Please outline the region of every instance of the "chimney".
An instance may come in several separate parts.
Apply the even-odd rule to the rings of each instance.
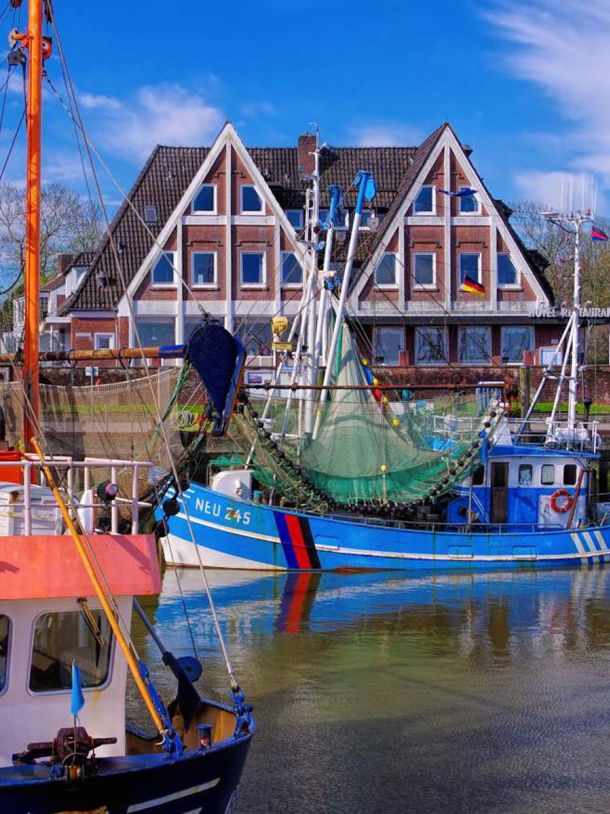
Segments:
[[[298,141],[298,164],[299,174],[306,176],[310,175],[314,172],[315,164],[315,160],[313,154],[317,146],[317,135],[313,133],[300,134]]]
[[[74,261],[77,255],[73,253],[59,253],[57,256],[57,274],[64,274],[68,268]]]

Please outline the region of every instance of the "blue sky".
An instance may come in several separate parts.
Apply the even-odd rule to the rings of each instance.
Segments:
[[[297,135],[317,122],[323,140],[332,144],[416,144],[443,121],[450,120],[462,141],[474,146],[473,159],[494,194],[511,202],[525,197],[556,205],[562,173],[594,172],[599,186],[599,209],[605,209],[604,196],[610,181],[610,51],[610,0],[541,0],[477,3],[466,0],[439,0],[421,4],[408,0],[349,0],[338,5],[309,1],[263,0],[214,3],[197,0],[105,0],[104,4],[56,0],[56,16],[89,135],[124,185],[130,185],[154,143],[209,144],[227,118],[234,122],[247,145],[295,145]],[[70,123],[51,97],[46,108],[46,159],[50,176],[81,187],[81,173]],[[9,113],[0,144],[5,146],[20,102],[18,85],[11,85]],[[15,181],[21,180],[23,155],[17,150],[7,174]],[[103,183],[107,199],[114,204],[120,197],[106,178]],[[49,75],[60,85],[58,60],[48,63]]]

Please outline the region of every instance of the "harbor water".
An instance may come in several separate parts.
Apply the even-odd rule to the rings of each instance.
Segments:
[[[267,575],[260,573],[209,571],[208,577],[234,670],[254,707],[259,730],[253,742],[239,791],[238,814],[309,814],[353,812],[540,814],[607,814],[610,810],[610,569],[594,569],[506,573],[412,576],[401,573],[354,574],[312,573]],[[166,571],[161,598],[145,606],[166,646],[178,655],[190,654],[194,644],[204,664],[204,679],[220,698],[228,698],[227,675],[199,571]],[[135,641],[167,699],[173,688],[159,665],[158,653],[139,622],[134,622]]]

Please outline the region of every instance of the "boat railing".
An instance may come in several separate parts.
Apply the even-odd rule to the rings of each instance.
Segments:
[[[512,418],[508,420],[512,436],[519,434],[519,443],[544,445],[551,449],[566,449],[575,451],[595,453],[599,451],[601,440],[598,430],[600,421],[592,420],[579,423],[575,429],[569,430],[566,423],[556,422],[550,423],[548,418],[544,416],[531,417],[522,430],[523,418]]]
[[[68,504],[74,517],[77,510],[84,509],[94,510],[109,509],[111,534],[119,534],[121,510],[128,512],[132,534],[138,534],[141,508],[151,508],[151,502],[139,500],[139,480],[142,473],[154,467],[153,462],[86,457],[82,460],[75,460],[68,456],[47,456],[44,462],[48,466],[60,472],[63,489],[68,497]],[[10,517],[23,519],[23,528],[26,535],[32,533],[33,510],[39,512],[42,506],[33,504],[32,486],[36,484],[45,486],[45,478],[42,470],[43,462],[36,455],[28,453],[18,460],[0,461],[0,482],[4,481],[2,474],[3,470],[10,470],[13,476],[16,467],[22,470],[21,481],[15,486],[23,486],[23,501],[10,501]],[[106,481],[119,485],[119,476],[126,470],[131,473],[129,497],[118,494],[110,500],[95,499],[84,501],[77,496],[77,480],[82,481],[82,496],[90,491],[95,496],[94,484]]]
[[[562,525],[555,524],[521,523],[475,523],[465,524],[447,523],[439,521],[415,520],[398,520],[386,518],[362,517],[338,514],[327,513],[321,516],[331,520],[355,522],[367,526],[387,527],[396,529],[428,531],[467,534],[475,533],[480,534],[499,534],[512,535],[524,533],[539,533],[543,531],[557,531],[566,530]]]

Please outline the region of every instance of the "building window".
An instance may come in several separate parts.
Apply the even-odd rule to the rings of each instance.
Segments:
[[[459,209],[460,213],[479,213],[481,208],[479,199],[476,193],[459,197]],[[470,189],[470,187],[464,186],[460,186],[459,189],[461,191],[466,189]]]
[[[60,690],[70,690],[72,685],[71,675],[72,661],[77,664],[81,673],[82,686],[86,688],[100,687],[107,681],[109,674],[112,638],[112,632],[104,614],[99,610],[92,610],[86,614],[82,611],[68,611],[42,614],[35,622],[29,684],[29,689],[34,692],[52,692]]]
[[[458,362],[465,364],[489,364],[491,361],[491,329],[488,327],[468,326],[470,327],[460,327],[458,331]]]
[[[298,286],[302,285],[303,279],[303,269],[293,252],[281,252],[281,281],[283,286]]]
[[[427,326],[415,328],[415,363],[422,365],[435,365],[446,364],[448,359],[447,348],[447,333],[444,328]]]
[[[297,209],[290,210],[286,210],[285,214],[286,214],[288,220],[295,230],[295,231],[299,231],[303,228],[304,216],[303,210]]]
[[[575,485],[577,481],[577,466],[574,464],[568,464],[564,465],[563,480],[564,485]]]
[[[343,213],[343,211],[337,209],[335,212],[335,216],[333,225],[336,230],[342,230],[347,229],[349,218],[349,214],[346,209]],[[319,209],[319,222],[325,229],[329,216],[329,209]]]
[[[242,252],[241,257],[241,286],[265,286],[265,254],[261,252]]]
[[[143,346],[154,346],[171,345],[175,343],[175,324],[174,320],[148,320],[140,319],[136,321],[136,327],[140,341]]]
[[[497,258],[498,286],[503,287],[509,287],[518,285],[518,273],[509,253],[498,253]]]
[[[243,185],[241,188],[241,209],[242,213],[261,213],[263,210],[263,202],[254,185]]]
[[[158,258],[153,265],[151,275],[152,285],[174,285],[174,251],[164,251]]]
[[[361,213],[361,217],[359,229],[370,229],[370,222],[374,217],[374,211],[370,209],[363,209]]]
[[[436,255],[433,253],[415,253],[413,256],[413,283],[414,287],[429,288],[435,287],[435,275]]]
[[[404,350],[405,341],[404,336],[404,330],[401,328],[389,327],[378,327],[374,329],[374,350],[376,361],[381,364],[393,366],[398,365],[400,356],[400,351]]]
[[[197,251],[191,253],[191,275],[192,285],[198,287],[216,287],[216,256],[215,252],[201,252]]]
[[[541,468],[541,485],[553,485],[555,481],[555,466],[552,464],[544,464]]]
[[[375,284],[381,287],[397,287],[397,272],[396,274],[397,259],[396,255],[392,253],[385,253],[380,260],[375,269]]]
[[[534,346],[534,334],[533,327],[529,326],[506,326],[501,328],[501,354],[502,362],[506,364],[517,363],[521,363],[523,359],[523,352],[527,350],[532,350]]]
[[[157,210],[156,205],[145,205],[143,210],[144,214],[144,219],[145,223],[149,225],[153,225],[157,223]]]
[[[413,210],[415,214],[433,214],[435,211],[435,187],[431,185],[426,185],[421,187],[417,197],[415,200]]]
[[[94,349],[113,349],[115,346],[115,333],[94,333]]]
[[[192,207],[192,213],[216,213],[216,189],[215,185],[207,184],[203,184],[193,200]]]
[[[0,694],[6,689],[8,673],[8,665],[11,627],[10,619],[5,615],[0,615]]]
[[[244,321],[237,328],[236,335],[243,343],[249,356],[269,356],[272,352],[272,327],[270,321],[266,320],[262,322]]]
[[[520,464],[518,471],[518,482],[519,486],[531,486],[533,482],[533,469],[532,465],[528,464]]]
[[[480,275],[480,265],[481,257],[480,253],[461,253],[459,257],[460,269],[460,284],[463,284],[465,277],[469,277],[472,281],[480,283],[481,282]]]

